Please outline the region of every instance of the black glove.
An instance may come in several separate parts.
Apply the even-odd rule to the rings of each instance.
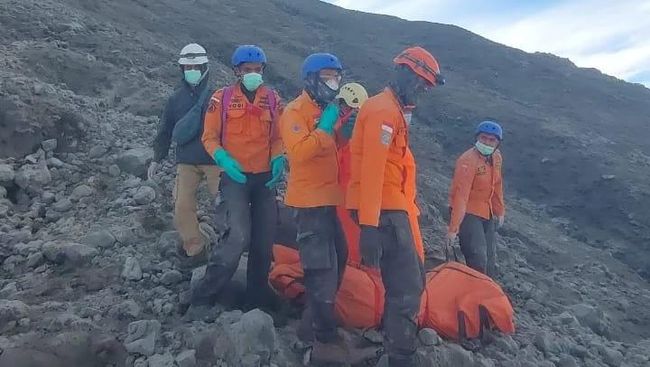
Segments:
[[[363,265],[373,268],[378,268],[382,254],[381,234],[378,228],[376,227],[365,225],[361,225],[360,242],[360,249]]]

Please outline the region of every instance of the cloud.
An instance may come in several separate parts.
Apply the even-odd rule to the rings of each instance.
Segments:
[[[647,77],[650,72],[650,0],[561,0],[537,1],[496,0],[492,1],[476,0],[369,0],[365,1],[331,0],[336,5],[363,11],[393,15],[412,20],[425,20],[458,25],[492,40],[530,52],[541,51],[569,58],[579,66],[596,68],[606,73],[627,80],[650,84]]]

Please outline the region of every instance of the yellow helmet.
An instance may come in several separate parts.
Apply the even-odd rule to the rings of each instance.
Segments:
[[[343,99],[347,105],[353,108],[359,108],[368,98],[368,94],[365,88],[361,84],[352,82],[345,84],[340,88],[339,92],[335,98],[339,99]]]

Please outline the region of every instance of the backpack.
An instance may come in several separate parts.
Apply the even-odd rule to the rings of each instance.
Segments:
[[[179,146],[187,144],[199,134],[203,125],[203,107],[206,101],[212,94],[210,88],[206,87],[195,104],[192,107],[181,119],[177,121],[172,132],[172,140]]]
[[[235,86],[231,85],[224,88],[223,93],[221,100],[221,119],[222,123],[221,134],[221,144],[223,147],[223,141],[227,125],[227,107],[230,103],[233,95]],[[273,89],[267,87],[267,99],[272,121],[272,127],[276,123],[277,107],[277,100]]]

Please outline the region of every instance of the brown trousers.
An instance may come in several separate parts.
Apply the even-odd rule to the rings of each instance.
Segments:
[[[205,176],[207,183],[207,187],[212,197],[216,197],[219,189],[220,173],[220,169],[214,165],[200,165],[178,164],[175,183],[174,196],[175,201],[174,222],[175,226],[183,241],[183,246],[186,251],[192,251],[198,246],[202,249],[207,239],[202,236],[199,228],[199,224],[197,216],[197,190]]]

